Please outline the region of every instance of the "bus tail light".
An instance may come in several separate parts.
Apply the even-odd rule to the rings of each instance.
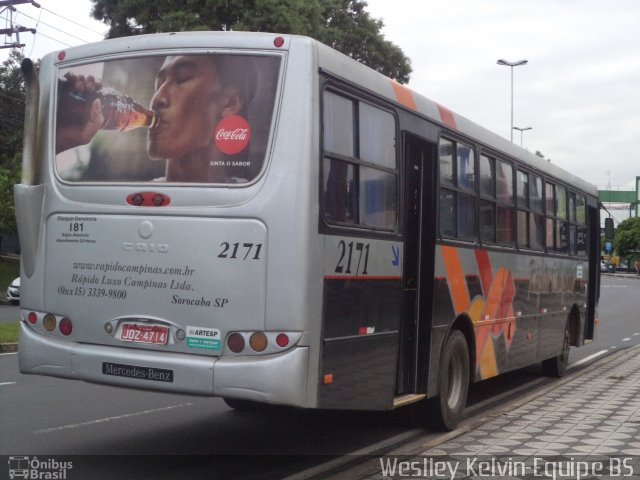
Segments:
[[[229,336],[227,340],[227,344],[230,350],[235,353],[240,353],[244,348],[245,344],[244,337],[239,333],[234,333]]]
[[[268,342],[267,338],[265,334],[261,332],[256,332],[251,335],[249,342],[250,347],[257,352],[262,352],[267,348]]]
[[[126,199],[126,203],[132,206],[140,206],[161,207],[169,205],[171,201],[170,197],[162,193],[154,192],[147,192],[139,192],[132,194],[128,195]]]
[[[71,320],[69,318],[65,317],[60,321],[59,326],[59,331],[65,336],[69,336],[72,332],[73,329]]]
[[[284,348],[288,346],[289,342],[289,337],[284,333],[280,333],[276,338],[276,343],[279,347]]]
[[[73,331],[73,323],[71,319],[65,316],[51,313],[32,311],[27,312],[23,311],[22,315],[22,319],[32,326],[37,330],[53,334],[58,334],[64,336],[70,336]]]
[[[55,330],[57,323],[56,317],[52,314],[49,313],[44,316],[43,321],[43,326],[45,330],[49,332],[53,332]]]
[[[242,332],[230,332],[226,338],[227,354],[258,355],[274,354],[279,353],[297,344],[303,336],[303,332],[261,331],[244,331]]]

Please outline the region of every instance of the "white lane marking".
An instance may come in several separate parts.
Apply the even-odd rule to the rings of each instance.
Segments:
[[[13,385],[17,383],[15,382],[2,382],[4,383],[0,383],[0,386],[11,385]]]
[[[625,338],[624,339],[623,337],[622,342],[626,342],[631,340],[631,338],[629,337]]]
[[[569,369],[574,368],[590,361],[594,359],[607,353],[608,353],[608,350],[602,350],[600,351],[595,353],[576,362],[572,364],[567,368]]]
[[[9,352],[7,353],[0,353],[0,356],[17,355],[18,352]]]
[[[192,406],[195,405],[192,403],[185,403],[166,407],[126,414],[118,416],[108,417],[84,422],[45,429],[35,431],[34,433],[40,434],[56,432],[64,430],[68,430],[85,426],[89,426],[103,423],[125,419],[138,416],[153,414],[170,410]]]
[[[640,334],[640,333],[635,333],[631,336],[639,336]]]

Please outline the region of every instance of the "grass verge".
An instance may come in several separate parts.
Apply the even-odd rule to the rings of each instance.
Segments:
[[[14,343],[18,341],[18,335],[19,327],[18,322],[12,323],[0,324],[0,343]]]

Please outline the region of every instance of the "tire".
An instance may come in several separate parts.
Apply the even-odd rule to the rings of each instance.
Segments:
[[[459,330],[452,330],[447,340],[441,356],[440,368],[438,381],[439,389],[439,396],[427,401],[425,405],[427,423],[432,427],[442,431],[452,431],[462,419],[467,400],[470,376],[470,369],[469,350],[465,336]]]
[[[261,403],[249,400],[238,399],[223,397],[223,401],[230,407],[235,410],[240,411],[254,411],[258,410],[264,406]]]
[[[257,412],[262,413],[274,413],[286,411],[287,407],[282,405],[272,404],[249,400],[223,397],[223,401],[231,408],[239,412],[246,412],[253,413]]]
[[[570,348],[570,343],[571,337],[568,325],[567,323],[565,330],[563,348],[561,354],[555,357],[542,361],[542,370],[545,375],[558,378],[562,377],[566,371],[568,365]]]

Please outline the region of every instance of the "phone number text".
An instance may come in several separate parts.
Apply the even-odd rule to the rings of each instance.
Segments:
[[[124,300],[127,296],[127,291],[119,289],[90,288],[80,287],[81,286],[71,288],[64,286],[59,286],[57,290],[58,294],[61,295],[81,297],[100,298],[106,298],[118,300]]]

